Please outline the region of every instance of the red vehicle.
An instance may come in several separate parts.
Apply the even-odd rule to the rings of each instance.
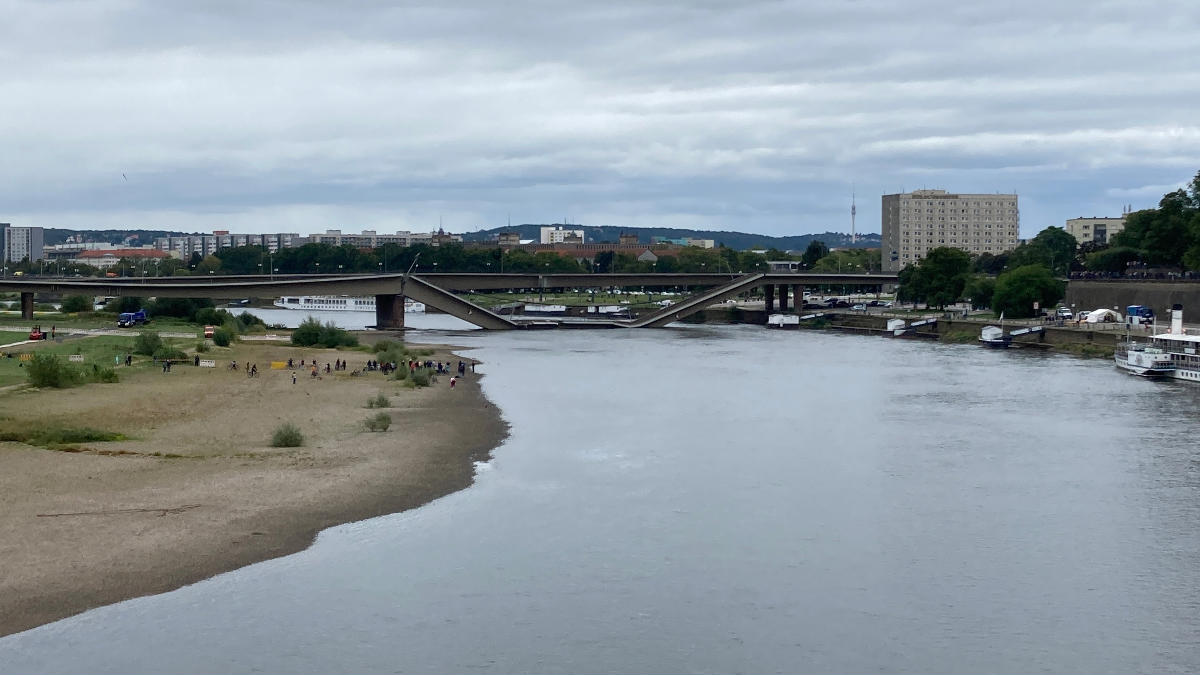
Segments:
[[[32,329],[29,335],[29,340],[44,340],[48,339],[48,335],[40,329],[40,325],[35,325]]]

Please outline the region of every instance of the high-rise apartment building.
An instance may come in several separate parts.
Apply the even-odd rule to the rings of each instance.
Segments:
[[[20,262],[28,258],[31,262],[43,259],[44,237],[43,227],[20,227],[4,226],[3,241],[3,260],[7,262]]]
[[[1076,218],[1067,220],[1065,226],[1066,231],[1075,237],[1079,244],[1092,242],[1104,244],[1111,243],[1113,237],[1125,228],[1125,216],[1121,217],[1106,217]]]
[[[920,190],[909,193],[882,196],[882,271],[897,271],[909,264],[917,263],[932,249],[942,247],[958,248],[973,254],[1006,252],[1016,247],[1019,241],[1019,220],[1018,197],[1014,194],[969,194],[949,193],[944,190]]]

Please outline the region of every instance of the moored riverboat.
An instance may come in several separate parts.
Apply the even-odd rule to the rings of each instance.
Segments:
[[[989,325],[982,328],[979,341],[986,346],[993,348],[1007,348],[1011,343],[1011,336],[1005,334],[1003,328]]]
[[[310,311],[351,311],[374,312],[376,308],[375,298],[371,296],[284,296],[274,301],[273,305],[280,308]],[[405,313],[421,313],[425,311],[425,305],[406,298],[405,303]]]
[[[1131,340],[1119,346],[1114,355],[1115,365],[1132,374],[1153,379],[1176,379],[1200,383],[1200,335],[1187,335],[1183,326],[1181,304],[1172,307],[1170,328],[1167,332],[1151,336],[1148,343],[1139,343]]]

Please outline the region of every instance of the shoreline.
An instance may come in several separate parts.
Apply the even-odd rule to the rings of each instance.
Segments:
[[[9,442],[0,443],[0,555],[8,567],[0,583],[0,636],[17,633],[107,604],[170,591],[244,566],[306,550],[323,529],[415,508],[474,484],[475,462],[487,460],[508,435],[508,425],[480,389],[481,375],[470,374],[450,390],[447,377],[427,389],[399,389],[377,372],[360,377],[328,375],[291,384],[291,371],[266,371],[253,380],[221,369],[182,369],[165,376],[146,369],[128,375],[129,382],[55,391],[13,392],[0,399],[0,414],[10,417],[33,408],[54,415],[74,415],[78,420],[108,419],[108,423],[87,425],[126,432],[135,440],[88,444],[85,452],[67,452]],[[270,345],[238,345],[238,360],[262,362],[279,357],[366,360],[371,354]],[[378,391],[392,398],[392,427],[381,434],[361,430],[365,400]],[[277,421],[294,421],[303,428],[309,441],[301,448],[272,448],[266,444]],[[435,347],[434,360],[459,360],[450,347]],[[111,419],[114,410],[124,410],[123,419]]]

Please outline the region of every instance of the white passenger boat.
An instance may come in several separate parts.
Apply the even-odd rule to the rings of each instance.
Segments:
[[[293,309],[309,311],[350,311],[373,312],[377,309],[374,296],[285,296],[274,301],[274,306],[286,309]],[[405,313],[420,313],[425,311],[425,305],[405,298]]]
[[[1131,340],[1119,346],[1114,357],[1117,366],[1133,374],[1144,377],[1160,379],[1178,379],[1187,381],[1200,382],[1200,335],[1188,335],[1183,327],[1182,316],[1182,306],[1176,304],[1171,310],[1171,323],[1168,332],[1151,336],[1148,343],[1139,343]]]

